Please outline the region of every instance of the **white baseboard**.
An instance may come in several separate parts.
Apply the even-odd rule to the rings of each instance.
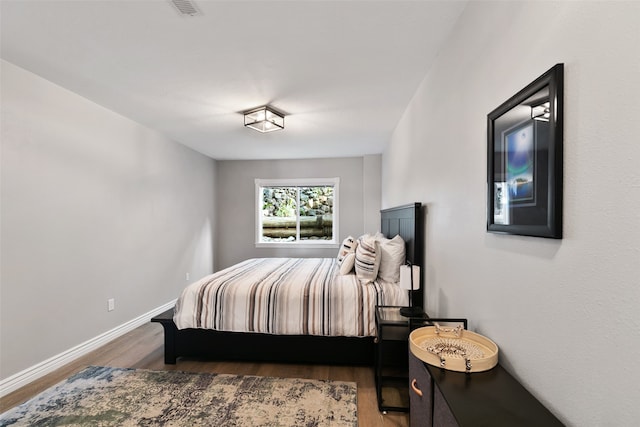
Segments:
[[[60,368],[74,360],[98,348],[124,334],[150,321],[151,318],[171,308],[175,305],[176,299],[142,315],[74,347],[0,381],[0,397],[4,396],[55,370]]]

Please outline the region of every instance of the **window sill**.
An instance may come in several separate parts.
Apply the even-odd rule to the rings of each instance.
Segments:
[[[303,242],[305,243],[297,242],[291,242],[287,243],[283,242],[273,243],[256,242],[255,245],[256,248],[279,248],[302,249],[331,248],[338,249],[340,244],[336,242],[321,242],[315,243]]]

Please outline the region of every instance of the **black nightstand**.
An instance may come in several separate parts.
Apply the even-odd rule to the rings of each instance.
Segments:
[[[377,338],[375,364],[375,374],[376,390],[379,410],[383,412],[390,411],[408,412],[409,408],[408,361],[408,338],[410,330],[409,317],[405,317],[400,314],[401,306],[376,306],[376,330]],[[423,318],[428,318],[425,314]]]

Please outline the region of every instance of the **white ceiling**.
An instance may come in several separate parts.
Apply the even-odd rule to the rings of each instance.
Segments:
[[[202,13],[198,16],[181,16],[168,0],[99,0],[69,1],[0,0],[2,58],[138,122],[215,159],[259,159],[357,156],[382,152],[400,118],[463,9],[467,1],[356,1],[230,1],[192,0]],[[241,112],[267,103],[287,113],[284,131],[262,134],[244,127]]]

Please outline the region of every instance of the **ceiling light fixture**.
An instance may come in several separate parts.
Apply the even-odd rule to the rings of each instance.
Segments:
[[[261,107],[244,112],[244,126],[248,127],[263,133],[284,129],[284,114],[279,112],[272,107],[268,106]]]
[[[548,101],[539,105],[531,107],[531,118],[535,120],[544,121],[549,121],[550,115],[550,104]]]
[[[169,0],[181,16],[194,16],[201,15],[201,13],[197,6],[192,1],[188,0]]]

